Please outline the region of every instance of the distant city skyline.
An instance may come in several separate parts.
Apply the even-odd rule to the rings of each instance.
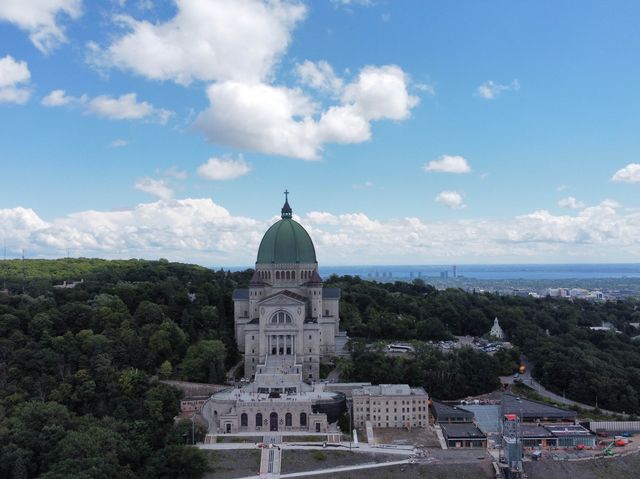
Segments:
[[[639,2],[567,1],[518,2],[345,0],[264,2],[260,0],[111,0],[98,3],[84,0],[0,1],[0,246],[6,245],[7,257],[62,257],[67,255],[112,258],[159,258],[223,266],[251,265],[263,232],[277,217],[288,188],[294,217],[308,229],[324,265],[405,264],[640,263],[640,80]]]

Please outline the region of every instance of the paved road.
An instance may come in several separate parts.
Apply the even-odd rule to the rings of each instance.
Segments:
[[[278,476],[280,479],[299,477],[311,476],[323,474],[332,474],[342,472],[375,468],[406,464],[408,464],[412,461],[409,459],[402,460],[383,463],[375,463],[360,465],[339,467],[300,472],[283,474]],[[256,479],[256,476],[248,476],[240,479]]]
[[[526,367],[526,372],[519,377],[522,383],[532,388],[542,396],[564,405],[572,406],[577,406],[583,409],[591,411],[596,408],[593,406],[578,402],[559,395],[547,389],[538,382],[532,377],[531,372],[534,366],[532,363],[523,356],[522,358],[522,362]],[[600,408],[603,413],[612,415],[615,414],[627,417],[627,415],[613,411]]]

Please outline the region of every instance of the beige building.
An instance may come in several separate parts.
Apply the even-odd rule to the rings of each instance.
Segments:
[[[366,421],[370,421],[373,427],[382,428],[426,427],[429,423],[429,402],[428,394],[421,388],[411,388],[405,384],[380,384],[382,385],[368,386],[353,390],[353,414],[355,427],[366,427]]]
[[[240,351],[244,356],[245,376],[250,377],[263,370],[270,356],[275,356],[301,368],[301,374],[304,379],[319,379],[319,366],[321,361],[333,357],[346,342],[346,335],[339,332],[339,308],[340,290],[336,288],[323,288],[323,282],[319,275],[314,245],[307,231],[292,218],[292,209],[285,199],[281,219],[268,229],[259,246],[255,271],[248,288],[236,289],[233,295],[236,342]]]

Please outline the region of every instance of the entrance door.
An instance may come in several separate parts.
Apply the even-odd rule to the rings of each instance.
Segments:
[[[316,432],[320,432],[321,424],[317,422],[315,424],[316,428]]]
[[[278,414],[274,412],[270,414],[270,431],[278,431]]]

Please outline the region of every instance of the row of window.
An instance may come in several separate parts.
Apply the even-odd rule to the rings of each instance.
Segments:
[[[296,280],[296,270],[285,270],[281,271],[275,271],[275,280]],[[271,271],[258,271],[258,275],[261,279],[268,280],[272,280]],[[304,270],[300,272],[300,279],[310,279],[313,273],[313,270]]]
[[[381,420],[383,419],[383,416],[379,416],[373,415],[372,418],[374,420],[378,419]],[[402,415],[402,421],[409,420],[411,419],[411,416],[407,416],[405,419],[405,415]],[[422,419],[422,415],[418,413],[417,417],[418,419]],[[394,416],[393,420],[397,421],[398,420],[398,416]],[[386,420],[388,421],[390,420],[390,416],[386,416]],[[425,414],[425,419],[427,418]]]
[[[411,412],[411,410],[416,413],[416,407],[411,408],[407,407],[407,408],[402,407],[400,412]],[[365,408],[363,407],[358,407],[357,406],[356,411],[364,412]],[[382,412],[382,408],[373,408],[372,411],[375,412]],[[423,409],[420,405],[417,409],[418,411],[422,411]],[[370,408],[366,407],[366,412],[369,412]],[[387,407],[385,412],[389,412],[389,408]],[[398,412],[396,407],[393,412]],[[426,407],[425,410],[426,412]]]
[[[240,427],[248,427],[248,416],[246,413],[242,413],[240,417]],[[263,425],[263,417],[262,413],[257,413],[255,416],[255,426],[259,427]],[[292,413],[285,413],[285,427],[292,427]],[[307,426],[307,414],[303,411],[300,415],[300,427]],[[272,416],[276,415],[275,417],[277,421],[277,414],[272,412]]]

